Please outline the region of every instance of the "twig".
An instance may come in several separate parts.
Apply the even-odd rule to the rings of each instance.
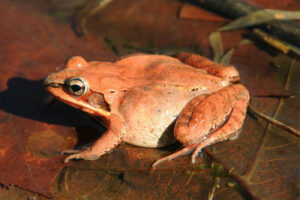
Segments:
[[[216,188],[217,188],[217,184],[218,184],[215,180],[215,182],[211,191],[208,196],[208,200],[213,200]]]
[[[233,19],[250,14],[251,13],[262,9],[257,5],[245,0],[225,0],[221,1],[211,0],[190,0],[188,1],[193,2],[200,6],[216,12],[222,15]],[[257,26],[258,28],[263,30],[272,35],[277,37],[281,40],[285,41],[294,45],[300,48],[300,25],[293,21],[271,21]]]
[[[291,133],[299,137],[300,137],[300,131],[297,130],[277,120],[273,118],[268,116],[261,112],[257,110],[250,104],[249,104],[248,108],[255,114],[265,120]]]

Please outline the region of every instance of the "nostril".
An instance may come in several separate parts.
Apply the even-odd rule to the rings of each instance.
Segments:
[[[53,82],[49,84],[51,87],[56,88],[61,86],[57,83]]]

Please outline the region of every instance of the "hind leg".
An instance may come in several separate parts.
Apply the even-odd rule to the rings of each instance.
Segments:
[[[157,166],[159,163],[192,153],[192,163],[194,163],[196,157],[203,147],[237,136],[243,124],[246,114],[247,107],[249,100],[249,94],[247,89],[243,86],[239,84],[229,86],[207,97],[200,96],[193,99],[182,111],[179,116],[175,126],[174,133],[176,139],[180,141],[185,147],[181,150],[158,160],[153,165],[153,167]]]
[[[175,57],[185,64],[192,66],[196,68],[200,68],[208,72],[209,73],[219,77],[222,78],[229,80],[231,82],[236,82],[240,80],[239,74],[235,67],[230,65],[219,64],[212,61],[205,57],[195,54],[183,52],[175,55]]]

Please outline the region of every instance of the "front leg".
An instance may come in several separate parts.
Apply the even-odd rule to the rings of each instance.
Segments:
[[[110,116],[110,120],[107,131],[103,134],[103,136],[96,141],[93,145],[84,150],[82,150],[65,158],[64,162],[67,163],[69,160],[74,159],[95,160],[99,158],[101,156],[113,150],[114,149],[122,142],[126,132],[125,131],[125,127],[122,120],[117,115],[113,114]],[[72,149],[71,151],[65,151],[65,153],[69,153],[67,152],[73,153]]]

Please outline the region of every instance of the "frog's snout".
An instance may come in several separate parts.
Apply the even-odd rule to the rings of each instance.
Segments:
[[[52,87],[56,88],[60,86],[61,84],[53,79],[53,75],[54,77],[55,75],[56,74],[52,73],[50,74],[44,79],[43,84],[45,87],[51,86]]]

